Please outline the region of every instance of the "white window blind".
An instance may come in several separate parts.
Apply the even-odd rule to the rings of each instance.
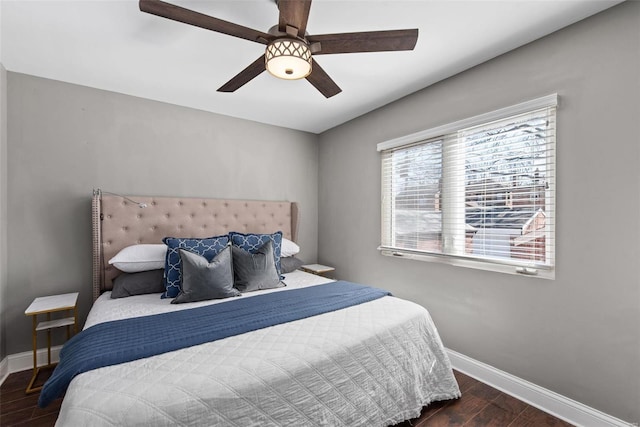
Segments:
[[[437,260],[462,265],[494,270],[553,277],[555,250],[555,139],[556,96],[550,96],[442,127],[449,131],[438,136],[429,130],[402,139],[378,144],[382,155],[382,235],[380,248],[384,254]]]

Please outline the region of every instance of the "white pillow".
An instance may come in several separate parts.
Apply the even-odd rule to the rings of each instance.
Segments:
[[[116,255],[107,262],[113,265],[120,270],[124,272],[130,273],[146,271],[164,268],[167,249],[166,244],[139,244],[130,246],[124,248]]]
[[[283,237],[282,239],[281,250],[281,257],[288,257],[293,256],[299,253],[300,251],[300,247],[295,243],[294,242]]]

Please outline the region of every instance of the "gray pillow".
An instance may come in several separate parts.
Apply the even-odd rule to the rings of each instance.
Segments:
[[[273,242],[269,239],[265,244],[258,249],[255,253],[248,252],[235,246],[232,246],[235,288],[242,292],[246,292],[281,287],[286,286],[279,281],[281,280],[276,268],[273,252]]]
[[[179,293],[171,302],[173,304],[202,301],[206,300],[233,297],[241,295],[233,286],[233,270],[231,248],[228,246],[215,256],[211,262],[201,255],[179,248],[179,252],[182,264],[181,271],[181,289]]]
[[[289,273],[297,269],[305,263],[294,256],[287,257],[281,257],[281,272],[284,274]]]
[[[157,270],[152,270],[134,273],[123,273],[116,277],[113,282],[113,287],[111,297],[113,299],[145,294],[164,292],[164,287],[163,280],[164,268]]]

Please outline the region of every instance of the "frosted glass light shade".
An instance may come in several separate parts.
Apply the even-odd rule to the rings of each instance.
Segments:
[[[267,46],[265,54],[265,61],[267,71],[274,76],[282,79],[293,80],[307,77],[311,72],[311,52],[307,44],[301,41],[294,39],[283,38],[275,40]]]

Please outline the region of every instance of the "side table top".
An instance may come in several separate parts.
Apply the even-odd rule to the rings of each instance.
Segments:
[[[79,292],[71,293],[41,297],[35,298],[28,308],[25,311],[25,315],[32,315],[49,312],[59,311],[73,309],[76,305]]]
[[[322,273],[331,272],[335,270],[335,268],[334,267],[318,264],[309,264],[307,265],[302,265],[301,268],[308,271],[315,273]]]

